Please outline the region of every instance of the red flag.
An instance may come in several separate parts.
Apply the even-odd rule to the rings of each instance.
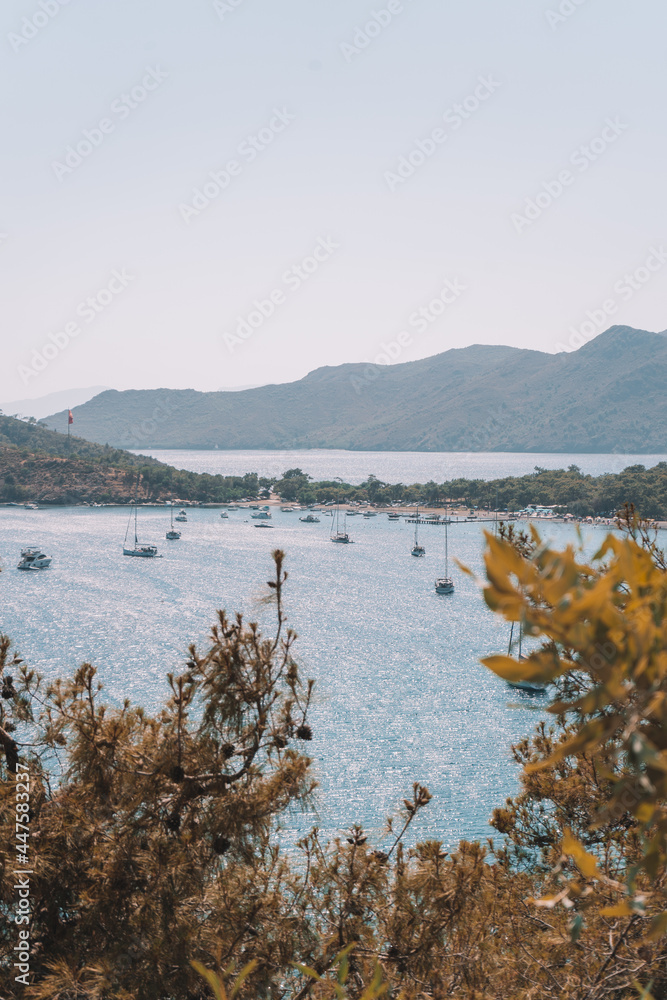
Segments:
[[[68,425],[69,425],[73,424],[74,420],[73,415],[71,410],[69,410],[68,413]]]

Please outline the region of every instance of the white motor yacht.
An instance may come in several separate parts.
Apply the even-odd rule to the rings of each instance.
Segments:
[[[21,557],[17,567],[20,570],[41,570],[49,568],[52,560],[51,557],[47,557],[39,548],[27,548],[21,551]]]

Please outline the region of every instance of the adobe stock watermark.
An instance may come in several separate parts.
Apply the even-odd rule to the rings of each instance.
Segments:
[[[73,145],[67,146],[62,161],[54,160],[51,165],[57,179],[62,182],[65,177],[70,175],[84,163],[105,141],[108,136],[116,131],[118,123],[125,120],[146,101],[150,94],[157,90],[168,77],[168,73],[157,67],[147,67],[146,72],[139,82],[128,91],[121,94],[110,104],[110,113],[113,117],[102,117],[93,128],[83,130],[81,138]]]
[[[559,200],[581,175],[587,172],[592,165],[597,162],[629,127],[617,117],[607,119],[601,133],[572,152],[568,162],[575,170],[567,168],[560,170],[556,177],[543,182],[541,189],[534,197],[526,199],[522,213],[514,212],[511,216],[511,222],[516,232],[520,235],[534,224],[555,202]]]
[[[392,24],[396,17],[400,16],[405,10],[405,6],[402,0],[388,0],[386,6],[378,10],[372,10],[369,20],[362,24],[355,27],[352,42],[342,42],[339,47],[346,63],[350,64],[354,58],[363,52]],[[408,0],[411,4],[412,0]]]
[[[255,299],[252,304],[253,308],[245,315],[239,315],[234,332],[225,332],[222,337],[228,350],[231,354],[257,332],[276,311],[288,301],[289,296],[297,292],[321,267],[340,248],[340,244],[334,241],[332,236],[325,238],[320,237],[312,252],[283,273],[281,286],[274,288],[265,299]]]
[[[223,21],[227,15],[227,14],[232,13],[246,1],[244,0],[213,0],[213,8],[217,13],[220,20]]]
[[[598,308],[586,311],[586,319],[578,326],[570,326],[570,336],[566,344],[559,342],[555,345],[558,351],[572,352],[582,346],[607,328],[609,319],[619,310],[619,303],[628,303],[667,263],[667,250],[661,246],[650,248],[648,256],[643,263],[632,272],[627,272],[613,284],[613,291],[616,297],[609,296]]]
[[[233,179],[240,176],[243,172],[245,165],[252,163],[259,155],[273,143],[277,136],[286,130],[297,117],[284,108],[274,108],[273,115],[264,127],[255,134],[248,135],[238,146],[236,152],[240,159],[229,159],[221,170],[209,172],[208,178],[200,187],[193,190],[191,203],[180,203],[178,210],[184,222],[188,225],[225,191],[230,187]]]
[[[18,365],[17,372],[26,386],[30,379],[39,375],[54,360],[69,347],[70,343],[83,332],[83,325],[75,319],[66,323],[61,330],[49,334],[47,339],[40,349],[33,348],[30,363],[26,365]],[[114,270],[107,284],[92,295],[81,301],[75,309],[75,314],[86,325],[92,324],[112,303],[119,296],[135,278],[124,269]]]
[[[72,0],[39,0],[38,8],[32,15],[23,17],[20,29],[16,32],[10,32],[7,37],[10,45],[16,54],[32,40],[59,14],[62,7],[68,5]]]
[[[412,312],[408,318],[408,329],[403,330],[392,340],[380,344],[380,351],[364,370],[361,376],[354,374],[350,376],[350,381],[357,394],[379,377],[382,368],[396,362],[401,356],[414,342],[413,331],[419,334],[425,333],[460,297],[469,288],[457,278],[445,280],[439,293],[426,304]]]
[[[554,31],[562,24],[566,22],[574,14],[578,11],[578,9],[588,0],[561,0],[556,9],[550,9],[545,12],[545,18]]]
[[[410,179],[438,150],[448,139],[450,134],[459,130],[502,85],[490,75],[478,77],[478,82],[474,90],[460,102],[455,104],[444,113],[443,118],[449,130],[439,126],[433,129],[425,138],[417,139],[411,151],[399,158],[396,168],[392,171],[384,171],[384,178],[392,194]]]
[[[13,967],[16,972],[14,980],[27,987],[30,983],[31,933],[32,902],[31,895],[30,876],[35,873],[32,858],[31,835],[31,785],[30,774],[26,767],[17,762],[15,773],[15,837],[14,841],[15,859],[15,869],[9,873],[15,877],[14,889],[16,894],[16,910],[13,921],[17,928],[17,942],[13,947]]]

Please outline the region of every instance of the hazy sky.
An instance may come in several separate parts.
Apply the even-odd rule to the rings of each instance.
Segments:
[[[616,322],[658,331],[667,327],[665,54],[667,11],[662,0],[350,0],[4,0],[0,14],[2,117],[0,249],[3,312],[0,399],[19,399],[84,385],[216,388],[296,379],[318,366],[376,359],[384,350],[401,362],[476,343],[500,343],[551,351],[576,346],[572,334],[592,312],[587,338]]]

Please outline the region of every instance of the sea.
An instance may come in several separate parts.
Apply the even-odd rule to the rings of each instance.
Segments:
[[[200,473],[240,476],[254,472],[261,477],[278,478],[288,469],[299,468],[316,481],[327,481],[339,477],[351,485],[360,485],[371,473],[384,482],[409,484],[433,481],[440,483],[460,478],[490,480],[533,473],[536,467],[551,469],[566,469],[571,465],[577,465],[583,473],[596,476],[608,473],[618,473],[629,466],[642,465],[649,468],[667,459],[667,455],[631,454],[622,452],[607,454],[502,453],[376,452],[313,449],[293,451],[269,450],[146,450],[141,452],[178,468]]]
[[[313,741],[303,745],[312,758],[319,787],[313,809],[286,818],[286,835],[299,836],[315,824],[332,837],[358,822],[364,826],[380,847],[386,843],[385,821],[410,794],[413,782],[425,783],[434,797],[413,827],[412,839],[438,839],[451,848],[461,840],[492,835],[488,818],[520,785],[510,746],[528,735],[545,715],[545,698],[513,690],[479,663],[482,656],[507,650],[510,628],[486,608],[481,588],[485,525],[460,521],[449,528],[449,554],[472,571],[472,576],[449,564],[456,583],[453,596],[437,596],[433,580],[444,571],[444,528],[426,526],[419,531],[427,556],[411,557],[414,526],[382,516],[347,519],[353,545],[330,544],[331,517],[323,513],[315,525],[300,522],[298,513],[274,511],[270,529],[259,530],[246,509],[231,511],[226,519],[215,509],[191,508],[179,542],[166,542],[169,510],[146,507],[139,510],[139,540],[157,544],[162,558],[148,560],[123,557],[122,546],[128,522],[128,509],[75,507],[32,510],[0,507],[0,627],[27,662],[48,680],[70,675],[83,661],[93,663],[104,686],[104,697],[117,706],[126,697],[152,711],[168,696],[167,673],[183,671],[190,642],[205,650],[218,608],[241,612],[268,632],[273,628],[273,609],[264,600],[272,570],[271,550],[279,547],[287,553],[286,607],[290,625],[299,635],[294,651],[304,678],[316,681],[309,719]],[[338,472],[353,479],[361,469],[391,478],[390,461],[403,479],[441,478],[434,456],[354,456]],[[54,559],[49,571],[17,572],[19,549],[36,544]],[[218,462],[218,469],[269,471],[276,457],[229,465],[224,453],[210,457],[200,454],[185,461]],[[318,477],[335,468],[332,456],[299,454],[298,464]],[[542,533],[560,547],[578,539],[570,525],[545,521]],[[468,465],[494,476],[505,458],[495,456]],[[585,527],[582,542],[589,553],[602,541],[602,530]],[[531,456],[530,463],[545,462],[545,456]]]

